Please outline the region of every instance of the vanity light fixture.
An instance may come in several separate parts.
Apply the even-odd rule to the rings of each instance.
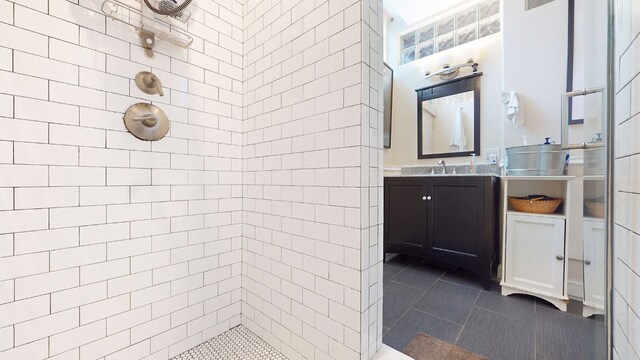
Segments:
[[[433,73],[429,72],[431,71],[426,71],[424,75],[426,80],[435,76],[439,76],[441,80],[449,80],[453,79],[457,77],[459,73],[461,68],[470,67],[474,70],[471,72],[476,73],[478,69],[478,63],[473,60],[475,59],[469,58],[466,63],[460,64],[453,66],[448,65],[450,64],[443,64],[442,69],[441,69]]]

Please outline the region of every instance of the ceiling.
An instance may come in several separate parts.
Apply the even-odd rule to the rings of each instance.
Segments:
[[[400,17],[409,26],[413,25],[421,20],[435,16],[449,9],[457,7],[465,3],[469,3],[469,0],[383,0],[385,9],[391,17]]]

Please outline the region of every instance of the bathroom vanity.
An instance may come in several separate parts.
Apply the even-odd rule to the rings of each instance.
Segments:
[[[439,175],[386,177],[384,183],[384,252],[419,256],[435,264],[464,269],[478,275],[483,281],[485,289],[489,289],[491,276],[497,264],[498,230],[499,178],[491,175]]]

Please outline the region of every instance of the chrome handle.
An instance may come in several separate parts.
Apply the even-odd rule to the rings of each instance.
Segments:
[[[606,98],[607,94],[604,87],[600,87],[596,88],[590,88],[564,93],[562,96],[561,129],[562,132],[561,137],[562,150],[567,150],[582,149],[599,148],[604,147],[604,143],[587,143],[569,144],[569,118],[573,115],[569,113],[569,99],[575,97],[584,96],[597,93],[602,93],[602,101],[601,105],[602,109],[602,116],[604,117],[606,113],[605,111],[606,107]]]
[[[138,88],[145,93],[152,95],[159,94],[160,96],[164,96],[162,84],[159,78],[154,74],[150,72],[146,71],[142,71],[137,74],[135,78],[135,82]]]
[[[556,258],[558,260],[562,261],[564,258],[565,257],[561,255],[557,255]]]
[[[590,265],[591,263],[591,261],[590,260],[586,260],[584,261],[585,265]]]
[[[146,127],[153,127],[157,124],[158,120],[158,118],[152,114],[146,114],[144,115],[136,116],[131,119],[134,121],[139,121],[143,123]]]
[[[160,96],[164,96],[163,90],[162,88],[162,84],[160,80],[156,75],[152,74],[148,74],[147,76],[143,78],[143,80],[145,84],[148,88],[153,89],[155,88],[157,92]]]

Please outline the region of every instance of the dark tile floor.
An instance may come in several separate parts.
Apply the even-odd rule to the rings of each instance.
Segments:
[[[494,360],[605,360],[604,341],[604,324],[601,317],[582,318],[580,303],[571,302],[567,313],[562,312],[544,301],[525,295],[502,296],[497,282],[490,291],[483,290],[480,281],[461,271],[448,270],[428,265],[418,259],[388,254],[384,269],[384,344],[401,351],[420,331]]]

